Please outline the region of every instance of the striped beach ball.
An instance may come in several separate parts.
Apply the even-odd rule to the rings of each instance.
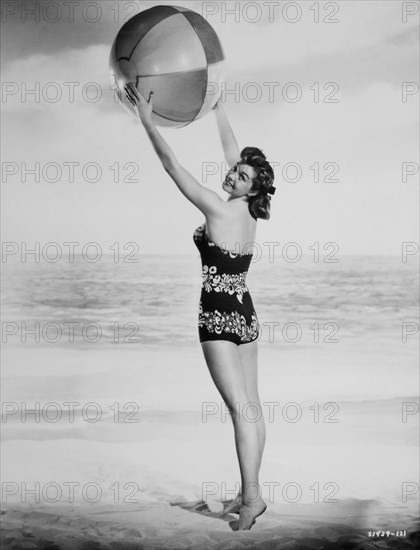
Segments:
[[[144,97],[149,98],[149,92],[153,90],[153,120],[159,126],[178,127],[185,126],[209,113],[220,96],[221,83],[224,79],[224,53],[218,37],[211,25],[199,14],[184,7],[160,5],[150,8],[134,16],[123,25],[113,43],[110,56],[110,65],[111,79],[116,88],[119,99],[128,110],[135,114],[132,104],[125,97],[124,87],[127,82],[133,82]]]

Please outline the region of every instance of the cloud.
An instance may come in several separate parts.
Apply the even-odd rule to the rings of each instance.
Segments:
[[[53,54],[34,54],[22,59],[16,59],[6,64],[3,73],[3,112],[30,110],[39,110],[50,113],[61,109],[65,106],[76,106],[82,108],[87,105],[92,106],[113,98],[108,68],[109,48],[103,45],[98,45],[80,49],[74,49],[63,52],[59,55]]]
[[[255,70],[278,67],[290,67],[321,56],[328,58],[333,55],[337,58],[344,55],[343,64],[354,53],[360,62],[361,52],[370,52],[371,48],[382,47],[386,41],[399,38],[401,47],[404,42],[415,51],[416,17],[411,17],[404,25],[401,20],[401,6],[394,2],[360,2],[356,5],[351,2],[330,3],[330,7],[319,4],[319,23],[315,22],[315,5],[308,2],[261,2],[262,18],[254,23],[246,21],[254,17],[252,6],[255,2],[243,4],[236,3],[240,22],[235,22],[235,15],[223,14],[222,7],[206,19],[214,26],[221,40],[233,70],[247,70],[251,73]],[[295,10],[291,4],[299,5],[299,19],[294,14]],[[325,23],[327,19],[337,19],[338,23]],[[268,18],[272,12],[276,16],[272,19]],[[231,8],[235,3],[224,3]],[[247,17],[247,5],[251,6]],[[335,14],[334,6],[338,6]],[[289,22],[296,18],[296,22]]]
[[[237,81],[241,85],[239,103],[228,95],[225,107],[240,145],[256,145],[262,147],[270,160],[281,163],[276,169],[278,191],[273,199],[273,216],[270,224],[260,224],[261,240],[340,241],[348,252],[393,252],[400,241],[415,231],[416,215],[407,209],[416,203],[416,190],[410,182],[402,188],[401,161],[417,161],[417,101],[401,102],[401,78],[416,79],[417,69],[412,27],[401,25],[399,8],[381,2],[382,9],[372,9],[372,3],[340,3],[340,25],[315,24],[308,18],[314,14],[308,10],[302,23],[227,24],[209,18],[224,43],[228,59],[229,87]],[[170,246],[159,229],[171,222],[171,236],[183,252],[191,253],[190,241],[184,238],[203,216],[187,202],[163,170],[139,122],[129,116],[115,100],[108,81],[108,55],[116,25],[93,26],[90,40],[82,23],[73,26],[74,38],[64,32],[61,44],[59,28],[49,30],[42,47],[38,48],[39,27],[25,26],[26,34],[16,33],[23,42],[22,57],[5,58],[2,82],[15,82],[19,90],[2,104],[4,129],[3,160],[21,163],[78,162],[80,167],[89,162],[99,162],[103,171],[102,180],[91,184],[78,177],[73,184],[67,181],[19,184],[19,175],[4,185],[4,196],[11,208],[6,208],[6,230],[10,238],[41,240],[101,240],[105,242],[140,240],[146,251],[166,252]],[[219,163],[217,174],[206,183],[219,191],[223,157],[214,119],[211,115],[181,130],[161,131],[183,165],[201,181],[204,161]],[[29,87],[38,81],[41,87],[55,81],[65,94],[59,102],[33,101],[31,94],[23,104],[20,96],[23,82]],[[271,103],[264,82],[275,80],[282,84],[295,80],[302,86],[302,99],[295,103],[286,101],[277,86],[275,100]],[[138,184],[114,183],[112,167],[117,161],[122,169],[126,162],[138,163]],[[339,103],[323,103],[323,83],[336,80],[340,85]],[[302,169],[302,179],[294,184],[284,180],[282,169],[287,162],[298,162]],[[263,96],[256,104],[243,97],[243,85],[252,80],[260,84]],[[340,164],[339,184],[323,183],[325,162]],[[93,102],[83,95],[83,85],[95,81],[103,91],[99,101]],[[312,83],[321,82],[321,101],[315,103]],[[69,101],[67,82],[76,82],[74,102]],[[315,184],[313,164],[319,162],[321,181]]]

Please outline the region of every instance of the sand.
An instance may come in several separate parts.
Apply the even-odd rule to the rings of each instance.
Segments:
[[[2,541],[5,548],[91,549],[157,548],[225,549],[246,548],[277,549],[324,549],[413,548],[419,545],[418,506],[418,417],[414,392],[417,370],[405,368],[404,377],[397,356],[326,350],[314,354],[260,349],[260,384],[262,399],[266,403],[267,443],[259,479],[268,509],[249,532],[237,532],[237,515],[222,512],[238,488],[239,474],[233,439],[233,429],[207,371],[199,348],[99,350],[7,348],[3,354],[2,495]],[[57,422],[30,413],[23,422],[22,409],[35,410],[39,402],[44,413],[47,402],[60,404],[63,413]],[[96,422],[87,421],[82,406],[94,402],[100,406],[101,416]],[[62,403],[70,401],[78,401],[73,420]],[[403,423],[401,413],[405,402],[412,412]],[[297,409],[302,416],[296,422],[287,418]],[[126,403],[137,403],[138,409],[132,416]],[[338,409],[324,409],[325,402],[338,405]],[[269,403],[279,403],[269,416]],[[384,530],[375,537],[369,536],[369,532]],[[203,420],[203,407],[210,412]],[[292,402],[299,408],[284,408]]]
[[[376,501],[363,501],[351,500],[341,503],[338,509],[323,512],[316,516],[311,508],[302,506],[293,513],[276,504],[261,517],[251,531],[235,531],[237,520],[235,515],[212,512],[203,501],[184,501],[180,499],[169,503],[129,506],[83,506],[79,507],[47,506],[10,507],[2,512],[3,548],[50,549],[127,549],[225,549],[257,548],[263,550],[288,549],[310,550],[321,549],[335,549],[418,548],[420,541],[417,516],[392,512]],[[400,537],[385,534],[392,524],[397,524],[404,532]],[[372,537],[368,534],[370,530],[384,531]]]

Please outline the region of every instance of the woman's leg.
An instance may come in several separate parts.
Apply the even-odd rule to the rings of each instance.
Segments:
[[[255,342],[239,346],[239,354],[246,382],[247,392],[251,402],[256,404],[254,410],[255,418],[259,436],[259,449],[260,453],[259,462],[259,468],[260,468],[266,440],[266,432],[265,423],[258,390],[258,341],[253,341]]]
[[[253,414],[257,420],[256,423],[258,429],[259,443],[259,464],[258,469],[260,469],[266,438],[266,429],[258,389],[258,342],[256,341],[238,347],[240,359],[245,378],[245,382],[249,399],[251,403],[256,403],[255,408],[249,409],[249,415]],[[226,508],[226,512],[239,513],[241,501],[241,491],[230,505]]]
[[[231,342],[225,341],[208,341],[202,343],[202,348],[210,374],[231,415],[234,427],[236,448],[240,469],[242,485],[242,504],[240,514],[239,529],[250,529],[254,522],[255,518],[265,510],[265,504],[262,500],[258,477],[261,456],[260,447],[260,439],[257,424],[247,418],[251,413],[248,404],[251,400],[248,394],[245,374],[240,357],[239,346]]]

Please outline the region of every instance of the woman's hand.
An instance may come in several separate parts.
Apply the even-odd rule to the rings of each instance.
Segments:
[[[150,92],[148,100],[139,92],[133,83],[128,83],[125,87],[126,97],[132,104],[135,110],[142,122],[147,122],[152,120],[152,116],[153,108],[152,99],[153,91]]]
[[[212,110],[217,111],[222,109],[223,108],[221,102],[221,97],[219,97],[218,101],[216,103],[212,109]]]

